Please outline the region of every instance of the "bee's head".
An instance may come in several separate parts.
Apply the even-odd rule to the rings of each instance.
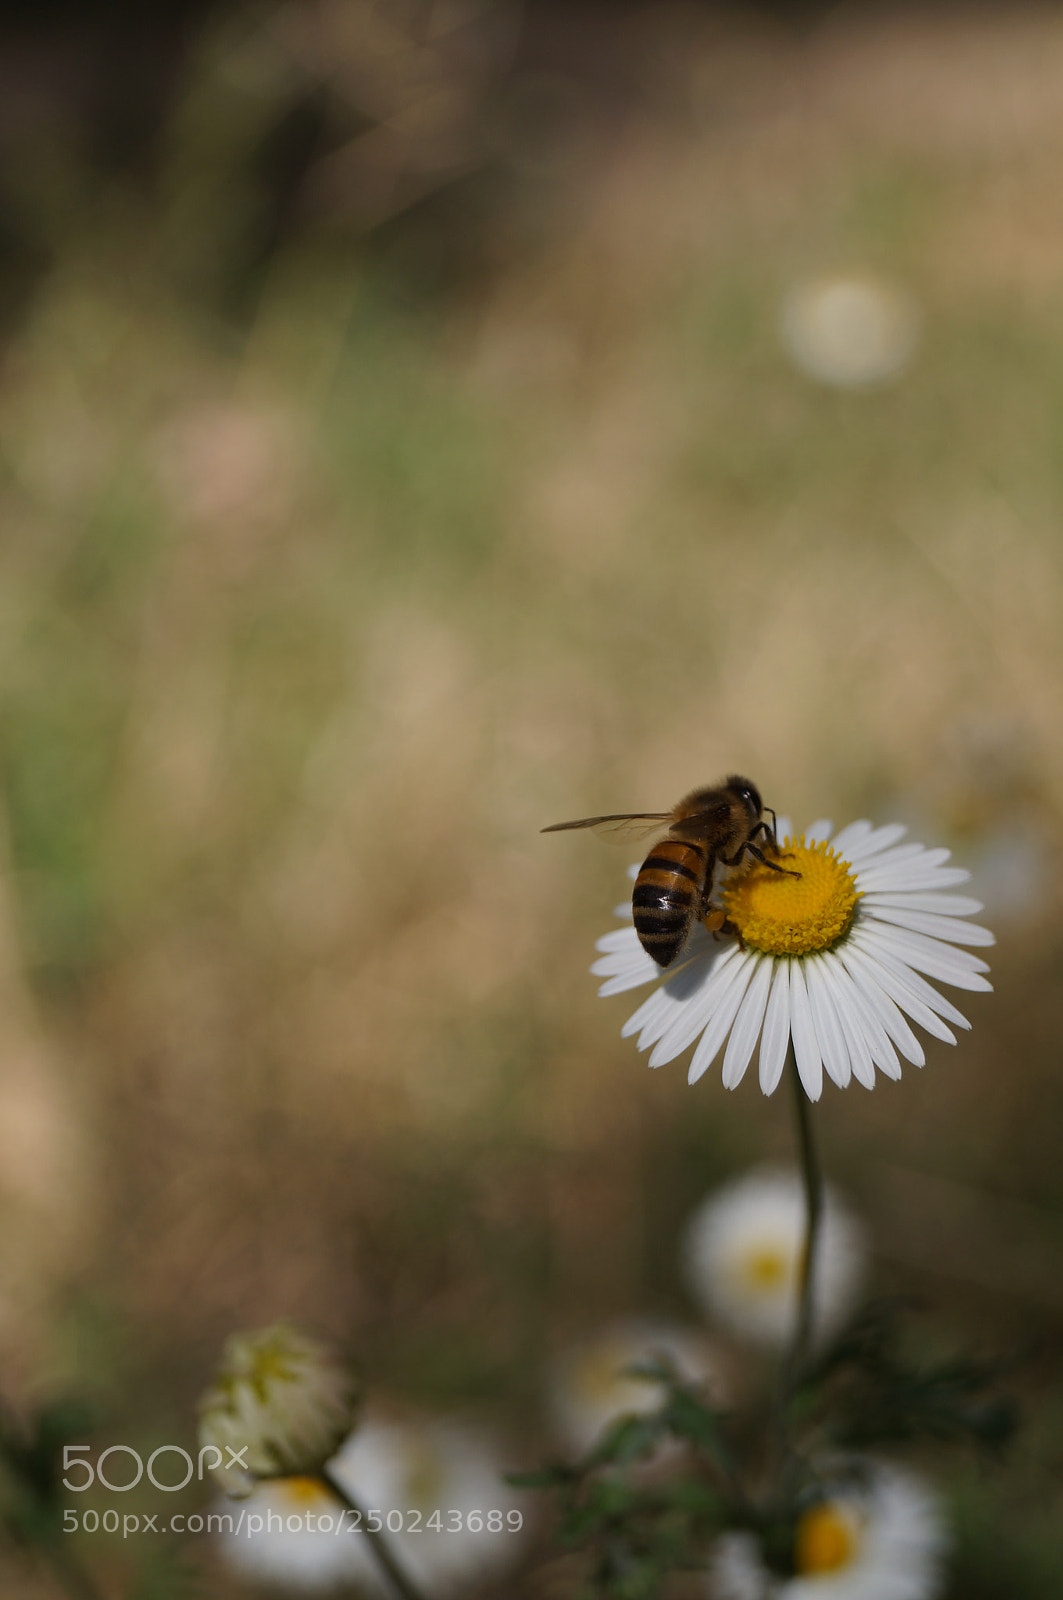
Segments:
[[[733,775],[727,779],[725,787],[744,804],[748,811],[750,823],[760,820],[763,810],[763,804],[758,790],[751,781],[741,776]]]

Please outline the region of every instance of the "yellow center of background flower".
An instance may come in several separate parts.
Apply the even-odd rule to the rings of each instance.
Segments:
[[[770,1293],[777,1291],[787,1283],[790,1275],[790,1263],[786,1255],[778,1248],[770,1245],[762,1245],[748,1251],[739,1265],[740,1274],[747,1288],[752,1292]]]
[[[850,1564],[858,1548],[858,1532],[851,1514],[841,1507],[828,1502],[816,1506],[803,1513],[797,1524],[794,1547],[795,1571],[800,1575],[834,1572]]]
[[[296,1510],[302,1507],[309,1507],[319,1503],[335,1506],[337,1502],[321,1479],[305,1475],[298,1475],[281,1480],[285,1496]]]
[[[806,846],[803,835],[797,843],[785,839],[775,860],[788,871],[786,875],[760,863],[730,879],[723,894],[727,918],[746,945],[770,955],[805,955],[831,948],[849,930],[858,897],[852,867],[836,856],[826,843]]]

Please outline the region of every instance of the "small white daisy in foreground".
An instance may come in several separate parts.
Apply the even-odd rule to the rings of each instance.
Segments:
[[[358,1569],[352,1555],[353,1537],[345,1532],[346,1510],[318,1477],[293,1477],[259,1483],[245,1502],[246,1512],[243,1518],[224,1502],[213,1509],[211,1525],[222,1530],[224,1557],[233,1569],[257,1581],[272,1583],[289,1590],[318,1591],[349,1585]]]
[[[827,1488],[798,1518],[792,1552],[793,1576],[781,1576],[768,1570],[755,1534],[731,1533],[718,1540],[710,1559],[707,1594],[713,1600],[931,1600],[940,1592],[947,1537],[936,1494],[915,1474],[883,1464],[865,1463],[862,1479]]]
[[[351,1430],[359,1398],[359,1387],[351,1369],[310,1338],[281,1323],[252,1334],[233,1335],[227,1342],[214,1386],[201,1400],[199,1408],[199,1449],[214,1452],[209,1464],[222,1488],[235,1498],[249,1495],[258,1479],[317,1473]]]
[[[358,1430],[329,1464],[330,1475],[366,1513],[379,1511],[388,1543],[402,1568],[423,1595],[434,1598],[466,1594],[471,1585],[502,1573],[523,1551],[522,1535],[528,1524],[531,1496],[508,1485],[502,1477],[510,1466],[484,1435],[457,1422],[369,1422]],[[392,1600],[394,1593],[364,1535],[353,1534],[346,1542],[352,1547],[360,1586],[368,1592]]]
[[[688,1219],[682,1242],[683,1273],[692,1293],[704,1310],[739,1334],[770,1346],[782,1346],[792,1335],[798,1314],[800,1273],[806,1238],[806,1206],[802,1183],[796,1174],[759,1170],[725,1186],[705,1200]],[[863,1229],[830,1188],[824,1191],[824,1204],[815,1262],[812,1292],[816,1333],[821,1335],[837,1327],[854,1303],[864,1265]]]
[[[558,1435],[573,1457],[593,1449],[609,1426],[622,1417],[657,1411],[666,1396],[660,1381],[631,1375],[630,1369],[659,1357],[668,1359],[685,1382],[710,1385],[717,1397],[719,1386],[715,1360],[701,1336],[669,1323],[647,1320],[630,1320],[613,1325],[596,1338],[568,1351],[557,1364],[551,1387],[550,1407]]]
[[[917,346],[920,329],[920,313],[911,297],[896,287],[872,276],[838,275],[821,278],[798,286],[785,299],[780,322],[781,339],[795,364],[804,374],[833,387],[856,389],[881,383],[897,375],[909,362]]]
[[[722,906],[737,936],[718,938],[698,923],[674,967],[622,1029],[623,1037],[637,1033],[640,1050],[652,1046],[651,1067],[670,1061],[698,1040],[687,1076],[695,1083],[724,1048],[723,1084],[732,1090],[741,1081],[759,1038],[759,1080],[764,1094],[771,1094],[779,1083],[791,1037],[801,1081],[810,1100],[820,1098],[824,1071],[841,1088],[855,1080],[873,1088],[875,1068],[894,1080],[901,1076],[900,1056],[921,1067],[926,1056],[906,1017],[940,1039],[956,1043],[948,1023],[967,1029],[968,1020],[921,975],[970,991],[989,991],[986,962],[957,945],[992,946],[992,933],[964,919],[982,908],[976,900],[941,892],[969,879],[965,869],[944,866],[951,852],[898,842],[907,830],[901,824],[875,828],[867,820],[852,823],[833,836],[833,824],[823,820],[793,840],[788,819],[780,818],[777,837],[791,877],[760,865],[734,872],[723,885]],[[609,996],[662,978],[662,969],[643,949],[631,923],[597,942],[602,955],[590,970],[605,979],[598,993]],[[617,912],[630,919],[629,906]]]

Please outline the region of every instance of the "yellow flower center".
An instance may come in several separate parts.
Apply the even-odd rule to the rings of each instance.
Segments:
[[[778,1248],[768,1245],[762,1245],[750,1250],[740,1262],[740,1274],[747,1288],[756,1293],[772,1293],[784,1287],[790,1276],[790,1261]]]
[[[786,838],[775,861],[787,870],[784,874],[759,863],[727,882],[723,897],[726,915],[745,945],[771,955],[805,955],[831,948],[849,929],[859,895],[855,887],[855,876],[849,864],[837,857],[826,843],[806,845],[803,836],[795,843]]]
[[[321,1479],[306,1475],[297,1475],[280,1480],[283,1485],[285,1496],[291,1503],[294,1509],[304,1506],[309,1508],[319,1502],[334,1504],[335,1500]]]
[[[798,1575],[805,1575],[834,1572],[849,1565],[857,1553],[859,1542],[859,1528],[851,1511],[837,1504],[824,1502],[803,1513],[798,1522],[795,1535],[794,1554],[795,1569]]]

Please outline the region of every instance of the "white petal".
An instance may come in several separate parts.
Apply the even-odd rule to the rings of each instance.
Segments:
[[[712,1018],[719,1002],[720,984],[714,973],[705,984],[702,990],[680,1005],[679,1009],[659,1016],[652,1025],[645,1028],[638,1041],[639,1051],[654,1046],[648,1064],[652,1068],[656,1068],[674,1059],[699,1035]]]
[[[875,942],[873,947],[887,949],[906,964],[938,980],[971,990],[990,991],[992,987],[979,973],[990,970],[984,962],[965,951],[907,930],[898,930],[876,921],[862,924],[862,931]]]
[[[660,968],[653,963],[656,970],[652,971],[647,967],[644,953],[629,953],[621,952],[598,959],[589,970],[595,975],[610,980],[601,986],[598,992],[602,996],[619,992],[648,983],[660,977]]]
[[[645,1035],[639,1042],[639,1048],[643,1049],[656,1040],[664,1030],[675,1012],[683,1009],[707,982],[713,970],[713,965],[722,952],[719,944],[699,956],[684,959],[669,969],[667,978],[622,1027],[621,1036],[625,1038],[644,1029]],[[657,976],[661,976],[661,968],[657,966]]]
[[[805,832],[805,839],[807,844],[812,845],[825,841],[830,838],[833,827],[832,821],[828,819],[817,819]]]
[[[944,847],[930,848],[914,841],[878,852],[872,860],[868,861],[866,869],[869,872],[909,863],[922,857],[923,864],[929,868],[942,866],[951,858],[951,851]]]
[[[919,863],[915,863],[908,873],[902,868],[894,875],[883,874],[883,881],[864,885],[866,892],[885,890],[900,892],[945,889],[967,882],[972,874],[965,868],[943,868],[924,870]]]
[[[859,985],[855,982],[836,951],[831,953],[830,959],[837,962],[839,979],[842,974],[849,986],[847,1000],[854,1025],[858,1025],[875,1065],[887,1076],[895,1080],[901,1077],[902,1071],[898,1057],[892,1043],[875,1010]]]
[[[971,1025],[967,1018],[950,1002],[920,976],[914,969],[903,962],[894,954],[886,950],[873,937],[865,939],[864,930],[858,930],[852,934],[852,941],[867,952],[878,963],[896,976],[933,1011],[943,1018],[962,1028],[969,1030]]]
[[[990,930],[978,925],[939,915],[882,905],[875,907],[875,919],[911,929],[931,937],[963,945],[986,947],[995,945],[995,937]]]
[[[784,815],[778,815],[776,822],[776,834],[777,838],[780,843],[787,838],[792,838],[793,834],[793,827],[791,817]]]
[[[871,1052],[861,1024],[860,1013],[852,997],[852,981],[834,954],[827,951],[819,960],[820,968],[830,989],[836,1013],[846,1039],[853,1074],[866,1089],[874,1088],[875,1070]]]
[[[766,1010],[759,1054],[759,1078],[762,1091],[766,1096],[772,1094],[778,1085],[782,1072],[790,1035],[789,984],[789,962],[784,959],[775,962],[774,976]]]
[[[599,941],[599,949],[609,940],[617,938],[617,945],[607,954],[592,964],[590,971],[595,975],[609,980],[601,985],[598,992],[603,997],[628,990],[659,978],[662,970],[641,947],[632,929],[623,929]]]
[[[716,1008],[719,983],[712,973],[697,993],[672,1005],[667,1009],[661,1006],[639,1036],[639,1050],[647,1050],[653,1044],[653,1053],[648,1064],[653,1067],[663,1067],[665,1061],[673,1061],[701,1031]]]
[[[774,963],[771,957],[761,956],[756,963],[751,980],[733,1025],[725,1054],[722,1071],[723,1087],[733,1090],[741,1082],[760,1031],[768,996]]]
[[[925,1052],[897,1006],[869,973],[863,952],[847,943],[839,951],[839,957],[858,989],[873,1011],[880,1024],[905,1059],[920,1067],[925,1064]]]
[[[892,824],[873,829],[869,823],[855,823],[852,828],[865,828],[869,831],[860,835],[854,844],[846,839],[846,858],[853,866],[859,861],[864,861],[887,849],[903,837],[907,830],[903,824]],[[834,844],[835,851],[839,850],[839,841],[850,831],[846,828]]]
[[[790,1021],[798,1072],[803,1087],[810,1100],[817,1102],[822,1093],[822,1057],[814,1025],[800,958],[792,957],[790,961]]]
[[[630,902],[625,902],[613,908],[613,915],[618,918],[628,923],[632,922],[632,908]]]
[[[597,950],[607,953],[620,951],[645,954],[633,927],[629,925],[611,931],[597,940],[595,946]]]
[[[644,1049],[657,1042],[675,1023],[682,1023],[695,1008],[705,1020],[711,1012],[721,982],[726,981],[727,971],[739,953],[737,944],[731,944],[709,958],[690,962],[667,980],[658,992],[659,1004],[651,1009],[648,1002],[643,1009],[646,1013],[637,1047]],[[634,1032],[632,1017],[625,1026],[625,1033]]]
[[[744,958],[737,945],[731,945],[717,962],[700,988],[685,1001],[680,1000],[678,1014],[670,1015],[663,1026],[645,1030],[639,1044],[640,1049],[659,1040],[649,1063],[652,1068],[675,1059],[711,1021],[718,1007],[725,1003],[732,984],[741,970]]]
[[[827,1073],[839,1087],[844,1088],[850,1083],[852,1069],[845,1036],[834,1008],[833,1001],[821,962],[815,956],[804,961],[804,973],[815,1030]]]
[[[692,1058],[688,1073],[688,1081],[691,1085],[698,1080],[716,1057],[729,1032],[757,963],[757,958],[749,952],[745,952],[725,992],[720,995],[717,1009],[707,1025]]]
[[[889,891],[873,891],[864,894],[860,903],[863,908],[890,905],[905,909],[927,912],[952,917],[974,915],[984,909],[984,903],[970,897],[949,895],[935,892],[900,894]]]
[[[925,858],[932,852],[925,852],[922,857],[893,865],[879,866],[873,860],[868,867],[858,869],[856,881],[860,892],[888,891],[901,892],[949,888],[969,880],[970,872],[966,869],[931,865]]]
[[[854,854],[859,853],[861,845],[872,832],[872,824],[866,819],[847,824],[831,842],[831,846],[835,853],[852,863]]]
[[[656,990],[624,1023],[621,1030],[621,1037],[626,1038],[641,1031],[644,1027],[651,1024],[657,1019],[670,1013],[672,1003],[663,987]]]
[[[643,985],[652,980],[653,975],[637,972],[627,972],[617,975],[600,985],[597,992],[599,997],[606,998]]]
[[[932,1035],[952,1044],[956,1043],[955,1035],[930,1007],[914,991],[905,978],[878,961],[868,951],[861,949],[857,940],[850,940],[850,946],[854,952],[854,958],[862,960],[870,978],[879,985],[901,1010]]]

